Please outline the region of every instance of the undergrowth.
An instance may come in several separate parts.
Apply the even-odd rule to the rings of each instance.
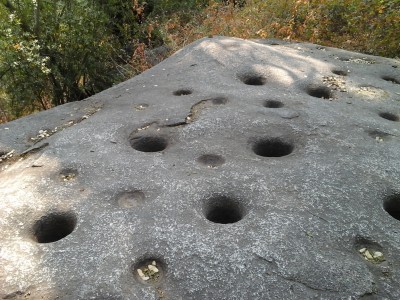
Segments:
[[[247,0],[243,7],[229,5],[213,0],[208,6],[198,13],[193,15],[188,21],[182,19],[179,13],[172,14],[162,25],[162,30],[167,41],[176,49],[180,48],[197,39],[205,36],[222,35],[243,38],[276,38],[308,42],[376,55],[391,57],[400,57],[400,0],[392,0],[273,0]]]

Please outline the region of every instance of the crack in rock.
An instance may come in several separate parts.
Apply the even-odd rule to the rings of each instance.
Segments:
[[[58,126],[53,129],[41,129],[36,136],[30,138],[30,141],[34,142],[34,144],[35,144],[67,128],[80,123],[84,120],[88,119],[90,117],[102,109],[103,105],[96,107],[92,107],[92,109],[88,111],[88,113],[77,119],[69,121],[66,123],[60,126]]]

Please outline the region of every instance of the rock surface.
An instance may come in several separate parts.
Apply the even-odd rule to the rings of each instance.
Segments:
[[[143,74],[83,101],[65,105],[0,126],[0,230],[0,298],[5,299],[310,299],[400,299],[400,65],[398,61],[304,43],[289,43],[273,40],[245,40],[221,37],[198,40]]]

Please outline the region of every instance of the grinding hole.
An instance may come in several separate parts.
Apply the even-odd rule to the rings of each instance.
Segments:
[[[381,112],[383,113],[379,113],[379,116],[385,119],[392,121],[399,121],[399,116],[395,114],[386,112]]]
[[[386,260],[385,255],[384,257],[383,247],[376,242],[372,241],[371,239],[358,236],[357,236],[354,244],[355,250],[361,257],[367,261],[375,264],[379,264]]]
[[[227,103],[228,101],[228,99],[224,97],[218,97],[216,98],[215,98],[211,100],[214,105],[223,105]]]
[[[260,75],[245,75],[240,78],[242,82],[246,84],[247,85],[256,85],[254,86],[262,85],[266,84],[267,81],[265,77]]]
[[[336,74],[337,75],[343,76],[347,76],[347,72],[343,70],[338,69],[334,69],[333,71],[332,69],[332,73]]]
[[[400,221],[400,193],[396,193],[398,194],[394,194],[386,198],[383,203],[383,207],[386,212],[394,218]]]
[[[72,168],[66,168],[62,170],[61,169],[60,176],[61,180],[65,181],[69,181],[75,179],[77,177],[78,173],[78,171],[76,169]]]
[[[241,220],[244,216],[244,209],[241,204],[237,201],[226,196],[218,195],[209,199],[205,202],[204,209],[204,214],[206,218],[210,221],[214,223],[223,224],[228,224],[235,223]]]
[[[215,168],[225,163],[225,159],[222,156],[214,154],[206,154],[202,155],[196,160],[200,163],[210,168]]]
[[[371,131],[367,131],[369,136],[373,138],[374,139],[379,142],[383,142],[389,135],[390,134],[377,130],[369,130]]]
[[[263,105],[265,106],[263,107],[272,108],[280,108],[284,106],[285,105],[281,102],[276,100],[266,100]]]
[[[175,91],[172,93],[176,96],[181,96],[188,95],[192,94],[192,91],[188,89],[181,89],[176,91]]]
[[[140,283],[148,285],[153,285],[157,286],[161,282],[165,275],[165,267],[164,263],[157,259],[152,258],[142,260],[137,263],[132,267],[133,275]]]
[[[131,208],[135,207],[144,203],[145,198],[145,194],[141,191],[139,190],[136,190],[132,191],[128,191],[120,193],[117,197],[117,201],[119,206],[122,208]]]
[[[311,96],[319,98],[328,99],[332,97],[332,93],[331,91],[328,87],[324,86],[319,86],[315,87],[310,87],[307,89],[307,93]]]
[[[76,216],[72,213],[55,212],[44,216],[37,220],[33,226],[33,232],[35,240],[39,243],[50,243],[55,242],[64,238],[73,232],[76,226],[77,221]]]
[[[383,76],[382,79],[383,79],[390,82],[397,84],[400,84],[400,81],[397,79],[393,77],[389,76]]]
[[[254,143],[252,149],[254,153],[260,156],[267,157],[280,157],[288,155],[294,150],[294,146],[292,144],[282,140],[279,138],[268,138],[270,139],[266,139],[258,140],[258,141]]]
[[[163,137],[157,136],[139,136],[141,137],[136,137],[130,140],[130,143],[133,148],[138,151],[145,152],[158,152],[162,151],[166,148],[168,144],[167,140]]]

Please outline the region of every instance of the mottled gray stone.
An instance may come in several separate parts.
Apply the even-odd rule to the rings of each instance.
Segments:
[[[4,299],[303,299],[400,299],[400,71],[399,61],[310,44],[214,37],[199,40],[144,73],[84,101],[65,105],[11,122],[0,126],[0,151],[3,158],[0,167],[0,297]],[[154,262],[159,270],[146,280],[136,271],[145,269]],[[369,260],[359,251],[382,252],[385,262]]]

